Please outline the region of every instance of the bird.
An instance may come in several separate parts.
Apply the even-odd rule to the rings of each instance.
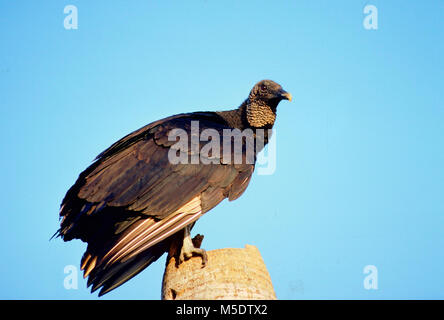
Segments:
[[[257,153],[268,143],[276,117],[278,104],[283,100],[292,100],[292,95],[272,80],[262,80],[255,84],[246,99],[233,110],[182,113],[153,122],[123,137],[97,156],[90,166],[85,169],[67,192],[61,203],[59,217],[60,227],[54,235],[66,242],[77,238],[87,243],[87,248],[81,259],[80,265],[92,293],[99,289],[99,296],[106,294],[135,276],[157,260],[175,244],[180,249],[178,260],[179,264],[195,256],[201,257],[204,268],[208,259],[205,250],[194,244],[190,232],[198,219],[225,199],[232,201],[241,196],[248,186],[254,171]],[[253,141],[246,136],[236,141],[242,145],[236,149],[233,131],[239,133],[252,132]],[[247,150],[253,142],[259,146],[254,150],[253,158],[248,161]],[[173,132],[184,134],[191,138],[178,146],[181,135],[174,137]],[[208,150],[203,157],[204,142],[212,144],[215,150]],[[230,133],[228,145],[216,136],[224,138]],[[196,131],[199,139],[194,149],[192,143],[196,137]],[[205,131],[212,139],[201,139]],[[197,154],[197,161],[192,161]],[[239,161],[233,161],[238,156]]]

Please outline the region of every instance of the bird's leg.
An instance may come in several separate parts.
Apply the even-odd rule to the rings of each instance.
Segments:
[[[184,233],[183,244],[180,252],[179,259],[179,264],[190,258],[194,255],[201,256],[202,260],[202,267],[204,267],[208,261],[207,254],[205,250],[194,246],[193,241],[191,238],[190,231],[190,226],[186,226],[184,229]]]

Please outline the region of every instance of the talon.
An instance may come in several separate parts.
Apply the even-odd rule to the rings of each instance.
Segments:
[[[208,256],[205,250],[204,249],[200,249],[201,251],[201,255],[200,253],[202,260],[202,267],[203,269],[206,265],[208,261]]]
[[[194,255],[195,256],[200,256],[202,259],[202,268],[205,267],[208,261],[208,257],[206,251],[200,248],[199,249],[200,243],[195,243],[199,245],[199,246],[196,246],[191,239],[189,227],[187,226],[184,231],[185,235],[184,233],[183,245],[180,252],[179,259],[179,264],[189,259]],[[201,243],[203,238],[201,235],[202,239],[199,239]]]

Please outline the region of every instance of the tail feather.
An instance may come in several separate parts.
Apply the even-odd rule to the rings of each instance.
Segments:
[[[169,249],[170,239],[162,241],[124,262],[117,262],[107,266],[103,265],[97,266],[90,274],[88,280],[88,286],[92,285],[91,292],[94,292],[102,287],[99,296],[101,296],[107,293],[121,285],[138,274],[152,263],[159,259]]]

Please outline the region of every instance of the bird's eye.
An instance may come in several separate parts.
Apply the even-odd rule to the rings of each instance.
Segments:
[[[264,84],[262,84],[260,88],[262,92],[263,91],[266,91],[267,90],[267,86]]]

